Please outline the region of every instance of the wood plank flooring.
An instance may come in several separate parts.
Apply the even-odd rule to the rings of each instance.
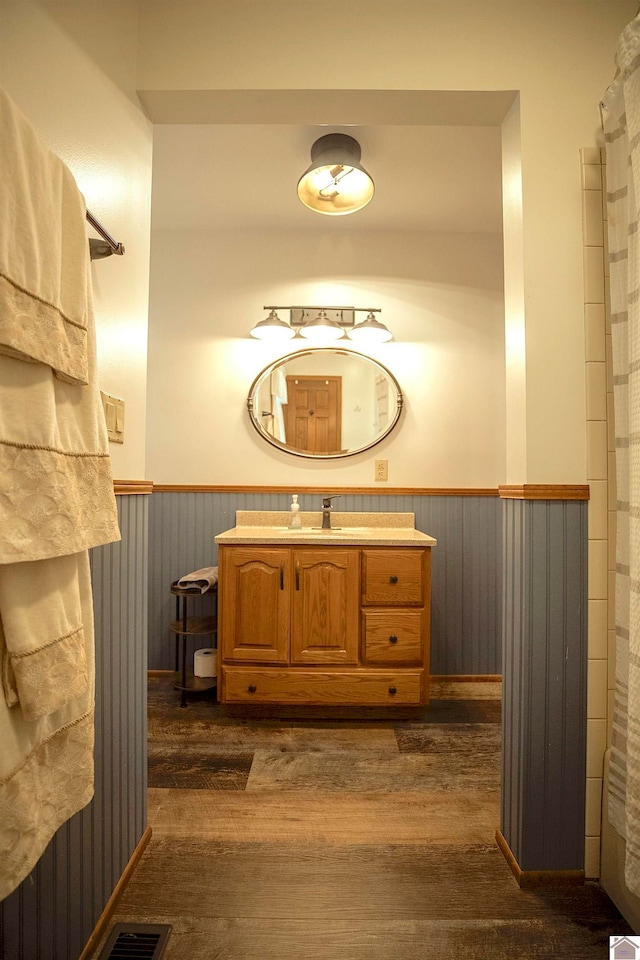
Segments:
[[[521,891],[494,841],[499,820],[500,704],[496,700],[438,701],[407,719],[360,719],[347,711],[336,721],[317,715],[259,718],[230,716],[207,695],[197,695],[181,710],[167,677],[151,677],[149,692],[149,821],[154,834],[112,920],[174,924],[164,960],[372,960],[526,960],[600,960],[608,955],[608,936],[632,933],[597,884],[570,884]]]

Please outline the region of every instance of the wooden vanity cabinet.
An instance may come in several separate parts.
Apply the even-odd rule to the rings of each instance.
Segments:
[[[430,574],[430,549],[422,547],[277,546],[219,545],[219,691],[221,702],[325,705],[419,705],[428,702],[428,669]]]

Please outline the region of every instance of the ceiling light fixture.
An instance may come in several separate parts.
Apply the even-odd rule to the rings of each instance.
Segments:
[[[382,312],[377,308],[331,307],[266,306],[262,308],[269,311],[268,317],[256,323],[250,333],[255,338],[266,340],[278,340],[289,339],[297,334],[309,340],[324,343],[336,340],[346,336],[362,344],[389,341],[393,335],[384,324],[373,316]],[[280,319],[277,313],[279,311],[289,311],[289,323]],[[356,312],[367,313],[366,319],[356,324],[355,317]]]
[[[360,163],[361,151],[359,143],[353,138],[345,134],[333,133],[324,136],[315,141],[311,149],[311,163],[300,179],[297,186],[298,197],[304,205],[313,211],[330,216],[338,216],[357,212],[369,203],[374,194],[374,184],[372,178]]]

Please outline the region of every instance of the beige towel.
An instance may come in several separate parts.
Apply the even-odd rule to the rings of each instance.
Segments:
[[[0,660],[3,664],[4,696],[0,693],[0,900],[13,891],[33,868],[58,827],[89,802],[93,794],[94,692],[93,614],[88,553],[16,565],[0,565]]]
[[[36,560],[74,553],[120,539],[105,420],[97,382],[94,321],[91,296],[89,251],[84,228],[84,202],[67,167],[40,142],[30,125],[0,89],[0,344],[0,417],[0,564]]]
[[[73,386],[56,378],[50,367],[36,363],[25,363],[0,354],[0,563],[36,560],[69,554],[120,539],[105,421],[97,386],[93,382],[86,386]],[[90,356],[91,376],[95,378],[93,353],[91,349]]]
[[[73,555],[26,563],[0,565],[0,616],[6,644],[3,660],[2,677],[5,696],[9,706],[18,706],[25,720],[32,720],[53,713],[75,698],[84,697],[89,688],[80,588],[77,571],[77,555]]]
[[[96,376],[95,344],[84,202],[66,166],[46,148],[4,92],[0,91],[0,660],[0,899],[7,896],[30,872],[58,827],[90,801],[93,791],[94,693],[93,613],[88,548],[120,539],[105,423]]]
[[[66,165],[42,143],[32,126],[5,92],[0,88],[0,292],[0,351],[11,356],[47,364],[62,378],[77,383],[87,383],[87,328],[88,324],[87,275],[82,266],[87,258],[86,207],[72,175]]]

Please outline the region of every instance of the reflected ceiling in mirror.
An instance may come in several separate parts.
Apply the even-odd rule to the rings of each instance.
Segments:
[[[403,401],[401,390],[394,376],[380,363],[359,353],[341,348],[312,348],[290,354],[274,362],[261,371],[250,387],[247,404],[252,424],[265,440],[282,450],[298,456],[321,459],[348,457],[366,450],[378,443],[396,426],[401,413]]]

